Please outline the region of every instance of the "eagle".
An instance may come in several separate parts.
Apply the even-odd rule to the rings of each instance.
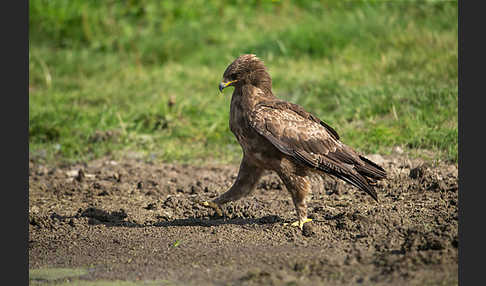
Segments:
[[[290,194],[297,214],[297,221],[291,224],[303,229],[303,224],[312,220],[307,217],[307,207],[306,198],[311,190],[310,175],[317,174],[322,176],[331,175],[348,183],[365,192],[378,202],[378,197],[374,187],[376,181],[386,178],[386,172],[382,167],[368,159],[340,141],[339,135],[333,128],[313,114],[296,104],[279,99],[272,93],[272,80],[262,60],[252,54],[244,54],[235,59],[225,70],[219,88],[220,92],[230,86],[234,87],[230,107],[229,127],[241,146],[243,154],[236,180],[228,190],[210,202],[205,202],[205,205],[218,209],[221,215],[221,206],[229,202],[238,200],[252,193],[265,170],[275,171]]]

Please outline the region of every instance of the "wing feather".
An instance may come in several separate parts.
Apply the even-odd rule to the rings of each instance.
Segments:
[[[386,174],[383,169],[365,158],[359,155],[350,148],[339,141],[339,137],[336,131],[316,117],[306,112],[300,106],[280,101],[266,102],[256,105],[250,115],[250,124],[258,133],[266,138],[277,148],[282,152],[292,157],[302,164],[318,169],[335,176],[361,189],[377,200],[376,191],[369,185],[365,175],[376,179],[383,178]]]
[[[325,128],[334,139],[339,140],[340,138],[339,134],[330,126],[311,113],[307,112],[304,108],[296,104],[281,100],[276,99],[270,102],[263,102],[259,105],[263,106],[267,105],[279,109],[286,109],[291,110],[299,115],[304,118],[319,124]]]

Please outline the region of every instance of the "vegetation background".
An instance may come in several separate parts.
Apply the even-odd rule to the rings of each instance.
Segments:
[[[30,157],[67,162],[82,161],[106,155],[116,156],[136,156],[144,159],[198,163],[213,162],[237,162],[241,156],[240,146],[229,130],[228,121],[231,88],[219,95],[218,86],[226,66],[241,53],[253,53],[264,59],[273,79],[274,92],[279,97],[301,105],[334,127],[342,137],[342,141],[362,152],[388,154],[398,146],[410,155],[457,162],[458,132],[458,16],[457,1],[272,1],[268,0],[118,1],[71,0],[67,1],[34,0],[29,2],[29,140]]]

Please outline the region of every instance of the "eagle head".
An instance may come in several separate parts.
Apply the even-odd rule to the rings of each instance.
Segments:
[[[223,79],[219,85],[219,90],[222,92],[223,89],[229,86],[236,86],[234,87],[242,86],[246,84],[250,84],[260,88],[265,89],[271,90],[271,79],[264,65],[263,61],[253,54],[244,54],[235,59],[226,69],[223,75]]]

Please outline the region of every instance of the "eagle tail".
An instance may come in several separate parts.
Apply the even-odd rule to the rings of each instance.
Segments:
[[[380,180],[386,178],[386,171],[381,167],[375,163],[368,159],[363,156],[359,156],[359,158],[366,164],[362,165],[355,165],[355,170],[361,175],[365,177],[368,177],[372,179]]]
[[[367,179],[358,173],[350,172],[348,173],[338,173],[332,174],[335,176],[340,179],[349,183],[354,186],[370,195],[377,203],[378,201],[378,197],[376,192]]]

